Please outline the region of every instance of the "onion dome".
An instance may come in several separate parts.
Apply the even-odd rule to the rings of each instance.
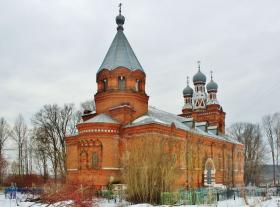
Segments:
[[[123,30],[123,25],[125,21],[125,17],[121,14],[121,8],[122,4],[120,2],[119,7],[120,7],[119,10],[119,14],[120,15],[116,16],[116,24],[118,25],[117,30]]]
[[[193,77],[193,83],[196,84],[200,83],[205,84],[206,82],[206,77],[200,70],[200,61],[198,61],[198,71]]]
[[[211,80],[206,86],[207,91],[209,92],[213,91],[217,91],[218,87],[217,83],[214,81],[213,80],[213,71],[211,71]]]
[[[191,98],[193,94],[193,90],[189,85],[189,77],[187,77],[187,86],[185,87],[183,91],[183,95],[184,97],[187,96],[191,96]]]
[[[193,90],[190,86],[186,86],[183,91],[183,95],[186,96],[192,96],[193,94]]]

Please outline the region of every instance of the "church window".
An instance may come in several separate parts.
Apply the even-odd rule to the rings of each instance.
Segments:
[[[237,156],[238,166],[238,171],[242,171],[242,159],[240,151]]]
[[[102,83],[103,85],[103,91],[106,91],[107,89],[108,83],[107,79],[103,79]]]
[[[118,78],[118,85],[120,90],[124,90],[125,88],[125,77],[121,76]]]
[[[87,160],[88,156],[87,152],[83,151],[80,155],[80,169],[87,169]]]
[[[136,92],[141,91],[141,81],[137,79],[135,85],[135,90],[138,91]]]
[[[95,169],[99,167],[99,160],[98,155],[95,151],[92,155],[92,167],[95,168]]]

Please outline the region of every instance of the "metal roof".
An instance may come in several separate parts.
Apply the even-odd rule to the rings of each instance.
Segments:
[[[120,66],[125,67],[131,70],[136,70],[138,69],[144,72],[144,71],[136,56],[131,47],[125,35],[121,29],[118,29],[113,41],[97,73],[104,69],[112,70]]]
[[[106,114],[99,114],[90,119],[83,122],[84,123],[112,123],[117,124],[119,123],[110,116]]]
[[[214,134],[209,131],[209,132],[202,130],[198,127],[192,128],[183,123],[184,122],[189,121],[190,119],[183,117],[178,116],[174,114],[155,108],[156,107],[149,106],[148,111],[148,113],[140,117],[135,120],[130,124],[129,124],[125,127],[129,127],[148,124],[153,123],[161,124],[169,126],[173,123],[175,124],[176,128],[183,129],[181,130],[187,131],[205,136],[211,138],[220,140],[237,144],[241,144],[228,135],[220,135],[222,134],[216,135]]]

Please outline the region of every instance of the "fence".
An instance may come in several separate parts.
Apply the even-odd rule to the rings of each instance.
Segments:
[[[43,193],[43,189],[41,188],[33,188],[35,187],[29,188],[22,188],[12,187],[8,187],[4,189],[5,197],[14,198],[15,198],[16,193],[26,194],[37,195],[41,194]]]
[[[237,197],[261,197],[280,196],[280,187],[276,188],[262,188],[249,186],[247,187],[228,189],[204,188],[193,190],[180,190],[177,192],[165,192],[161,193],[160,202],[161,205],[191,205],[208,204],[212,204],[225,200],[234,199]],[[109,200],[115,200],[115,202],[122,201],[125,197],[125,193],[120,193],[122,194],[115,193],[111,190],[98,190],[98,195]]]
[[[248,187],[242,187],[244,188],[227,189],[223,190],[212,188],[204,188],[195,190],[191,190],[187,191],[186,190],[182,190],[178,192],[165,192],[161,194],[161,205],[172,205],[176,204],[180,205],[184,204],[185,205],[210,204],[213,204],[223,200],[234,199],[237,197],[244,197],[245,195],[249,197],[263,197],[276,196],[280,196],[280,188],[268,188]]]
[[[205,204],[211,204],[217,202],[217,191],[214,189],[198,189],[200,190],[196,190],[186,191],[182,190],[178,192],[165,192],[161,194],[161,204],[164,205],[171,205],[175,204],[182,205]]]

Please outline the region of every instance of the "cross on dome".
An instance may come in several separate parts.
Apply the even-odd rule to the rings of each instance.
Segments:
[[[121,16],[121,9],[122,3],[119,3],[119,13]]]

